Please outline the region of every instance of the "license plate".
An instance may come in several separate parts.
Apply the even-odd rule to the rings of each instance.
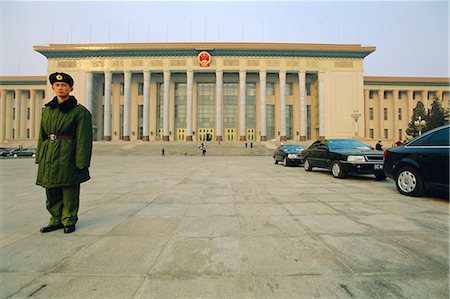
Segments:
[[[374,166],[374,170],[382,170],[383,168],[383,164],[375,164]]]

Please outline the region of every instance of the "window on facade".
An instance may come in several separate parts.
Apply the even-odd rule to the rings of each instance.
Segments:
[[[30,114],[31,110],[30,112],[30,107],[28,107],[27,110],[27,120],[30,120],[31,112]]]
[[[374,92],[375,91],[371,90],[369,92],[369,99],[373,99]]]
[[[124,83],[120,83],[120,95],[123,96],[124,94]]]
[[[374,120],[374,108],[369,108],[369,120]]]
[[[31,129],[27,128],[26,133],[28,140],[30,137],[30,130]]]
[[[372,139],[374,139],[374,129],[369,129],[369,137]]]
[[[140,82],[139,84],[138,82],[138,95],[143,95],[144,85],[144,84]]]
[[[186,126],[186,111],[187,89],[187,84],[185,83],[176,83],[175,86],[175,124],[176,129],[181,128],[185,128]]]
[[[246,127],[249,129],[253,128],[256,129],[256,84],[254,83],[247,83],[246,86]]]
[[[274,122],[275,114],[275,109],[274,105],[266,105],[266,129],[267,139],[269,140],[274,139],[275,135],[275,120]]]
[[[388,93],[389,92],[385,91],[383,93],[383,99],[387,100],[388,98]]]
[[[15,130],[13,127],[12,132],[12,137],[14,140],[15,136]]]
[[[388,129],[384,129],[384,138],[387,139],[388,139]]]
[[[413,94],[413,100],[421,100],[421,91],[414,91]]]
[[[398,108],[398,120],[402,120],[402,108]]]
[[[397,139],[402,140],[403,138],[402,133],[402,129],[399,129],[398,135],[399,133],[399,138]]]
[[[310,96],[311,94],[311,84],[310,82],[306,82],[306,90],[307,96]]]
[[[286,96],[292,96],[293,94],[293,83],[287,83],[286,86]]]
[[[293,105],[286,105],[286,139],[288,140],[292,140],[293,138]]]
[[[12,119],[15,120],[15,114],[16,116],[15,110],[16,110],[14,106],[12,112]]]
[[[388,120],[388,108],[384,108],[384,120]]]
[[[237,128],[238,118],[238,83],[226,83],[224,84],[223,107],[223,122],[224,128]]]
[[[275,95],[274,84],[275,83],[266,83],[266,94],[267,96],[271,96]]]
[[[138,105],[138,139],[141,140],[143,139],[143,105]]]

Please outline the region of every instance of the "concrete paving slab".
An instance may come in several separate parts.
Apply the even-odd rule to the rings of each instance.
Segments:
[[[213,204],[194,204],[190,205],[190,206],[186,212],[186,216],[236,216],[237,214],[234,204],[217,204],[211,203]]]
[[[297,219],[306,227],[310,230],[315,233],[328,234],[360,234],[367,233],[369,230],[367,226],[361,224],[354,221],[348,217],[343,215],[304,215],[302,216],[297,216]]]
[[[212,216],[210,217],[184,217],[180,223],[175,233],[176,236],[181,237],[214,237],[237,236],[241,235],[241,227],[237,216]]]
[[[393,231],[397,232],[402,231],[421,231],[424,229],[412,221],[409,220],[402,216],[397,215],[393,214],[376,214],[372,215],[355,215],[359,222],[363,223],[370,226],[374,227],[379,230],[388,231]]]
[[[0,275],[0,298],[9,298],[15,294],[19,290],[25,287],[35,280],[39,278],[41,274],[37,273],[27,274],[29,273],[5,273],[3,271]],[[26,293],[21,296],[15,295],[16,298],[24,298],[29,296]]]
[[[108,274],[117,275],[121,274],[130,275],[135,275],[147,273],[154,263],[167,242],[168,238],[146,238],[131,236],[116,236],[112,237],[103,237],[99,238],[87,246],[79,250],[68,259],[51,269],[51,273],[82,274],[92,275],[93,274]]]
[[[308,203],[287,203],[281,204],[293,215],[305,215],[314,214],[312,215],[321,214],[337,214],[338,212],[329,206],[326,205],[322,203],[310,202]]]
[[[32,283],[21,290],[15,297],[20,298],[55,298],[68,299],[75,298],[98,299],[108,298],[112,299],[129,298],[133,298],[136,291],[142,283],[142,278],[140,277],[88,275],[67,275],[49,274],[38,278]]]
[[[160,237],[169,236],[173,234],[177,228],[181,220],[181,218],[172,217],[168,216],[129,216],[107,233],[108,236],[130,236],[153,237]]]
[[[248,236],[259,236],[288,237],[302,236],[307,234],[306,230],[301,226],[296,218],[292,216],[276,216],[254,215],[242,215],[239,217],[243,230],[243,235]]]
[[[155,275],[190,276],[217,275],[226,276],[249,273],[248,259],[246,256],[241,239],[234,237],[212,238],[182,238],[179,237],[171,239],[158,259],[150,274]]]
[[[134,298],[139,299],[179,298],[188,299],[227,299],[231,298],[240,299],[251,299],[255,298],[254,293],[254,287],[252,281],[252,276],[248,275],[218,276],[209,275],[193,276],[152,276],[146,279]]]
[[[267,237],[254,237],[242,238],[245,245],[246,251],[252,267],[252,273],[255,275],[279,275],[283,276],[292,275],[316,275],[326,273],[345,273],[349,271],[345,266],[338,261],[334,259],[333,254],[326,246],[317,240],[305,235],[305,236],[293,238]]]

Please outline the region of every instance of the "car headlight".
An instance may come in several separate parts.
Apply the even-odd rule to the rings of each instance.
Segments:
[[[286,156],[290,159],[294,159],[298,157],[297,156],[296,154],[288,154],[288,156]]]
[[[364,156],[348,156],[347,161],[350,162],[365,162],[365,160]]]

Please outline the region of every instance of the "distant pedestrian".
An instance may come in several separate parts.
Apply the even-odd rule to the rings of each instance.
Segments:
[[[206,146],[204,146],[203,142],[202,144],[201,150],[202,152],[202,156],[206,156]]]
[[[166,149],[162,148],[162,156],[165,156],[165,150]]]
[[[251,141],[250,145],[250,148],[253,148],[253,143]]]
[[[245,148],[249,147],[248,146],[247,142],[245,142]]]
[[[376,145],[375,148],[377,150],[381,151],[382,149],[382,145],[381,140],[379,140]]]

